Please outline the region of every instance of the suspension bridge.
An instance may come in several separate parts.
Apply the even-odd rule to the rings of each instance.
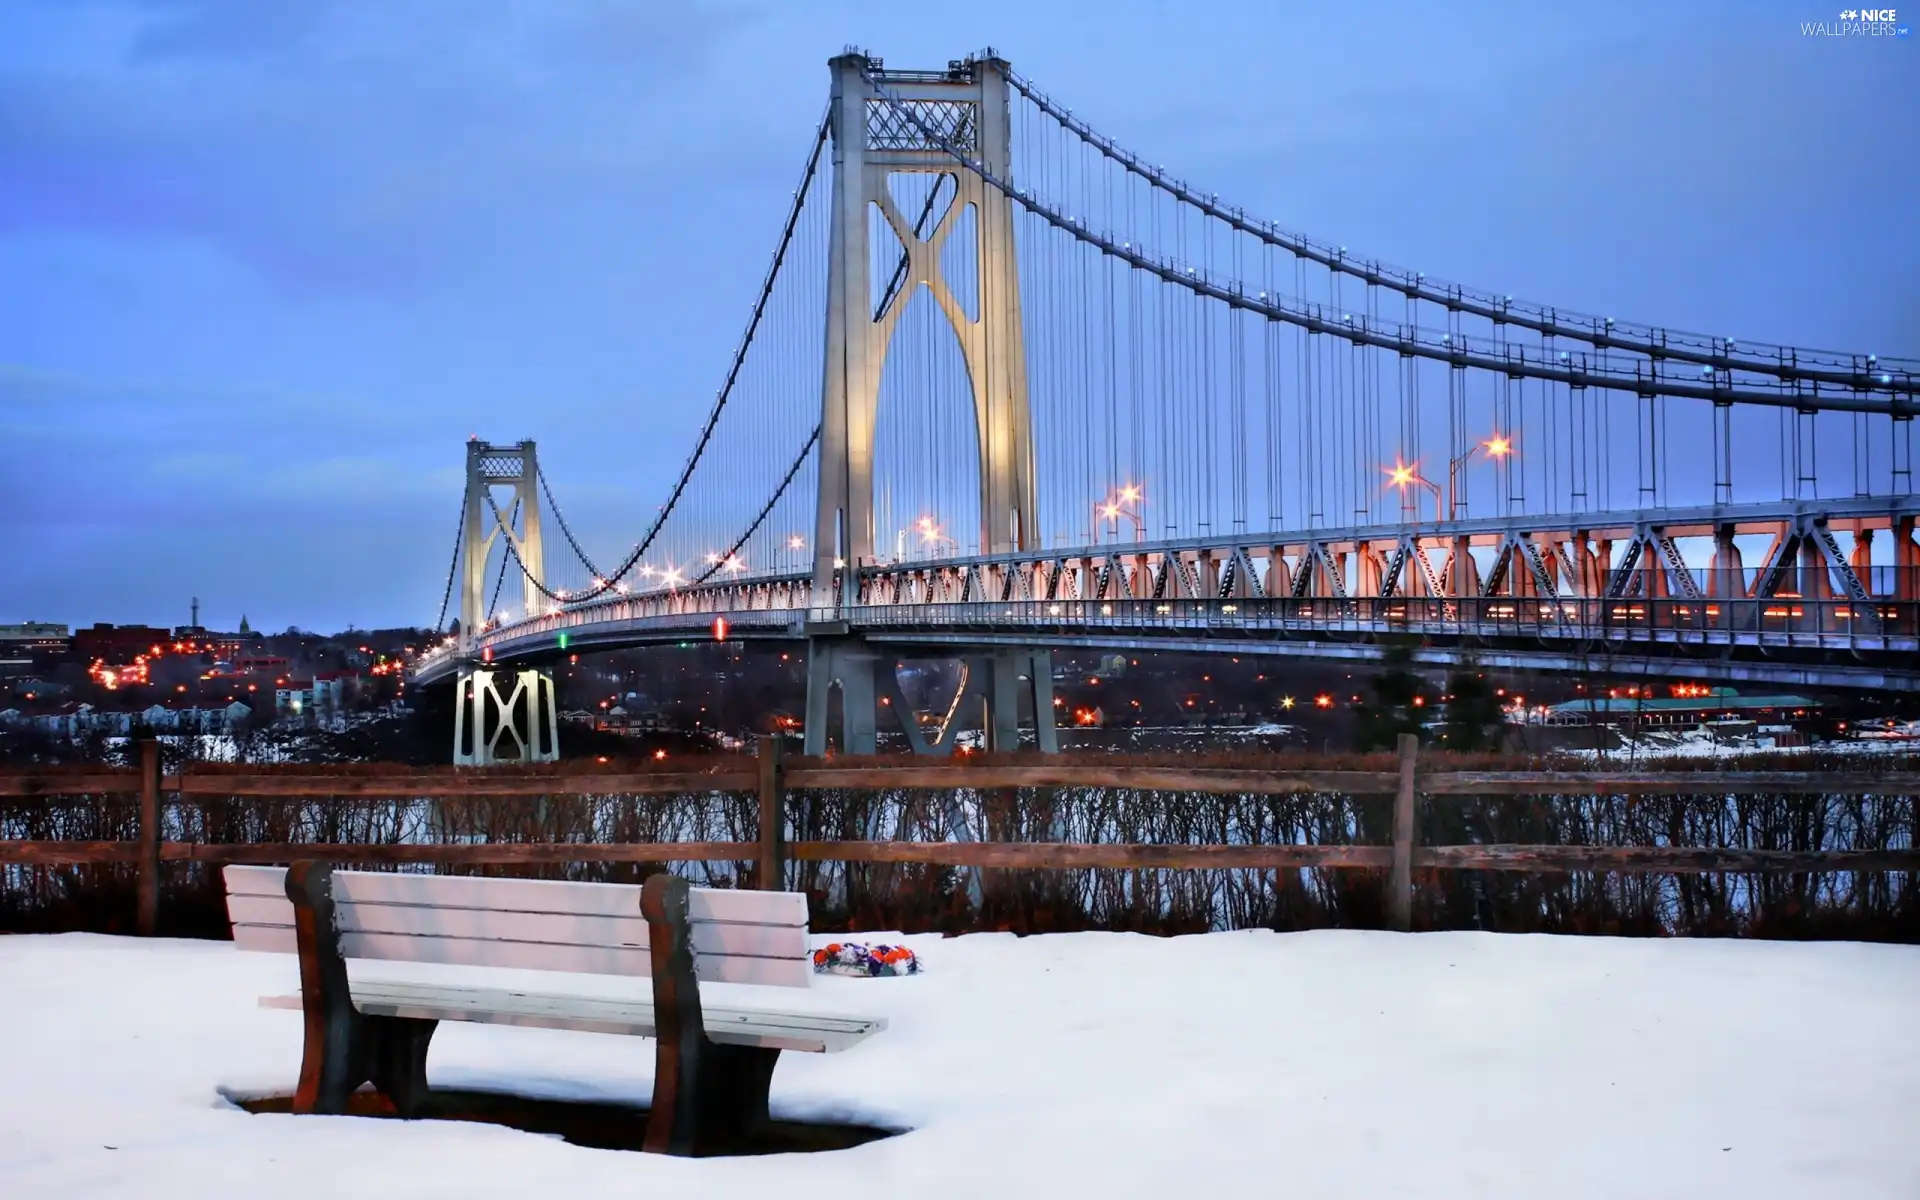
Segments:
[[[1364,659],[1390,638],[1417,639],[1421,660],[1891,690],[1920,690],[1920,501],[1912,482],[1917,361],[1695,334],[1528,302],[1391,266],[1269,223],[1116,144],[990,51],[930,71],[897,69],[858,51],[831,60],[831,89],[744,332],[686,461],[634,544],[593,554],[569,526],[532,443],[467,443],[467,484],[438,627],[458,594],[458,633],[415,665],[417,682],[458,684],[457,761],[552,757],[555,699],[548,663],[567,654],[708,636],[806,641],[808,750],[870,751],[883,727],[936,754],[975,713],[991,744],[1052,746],[1051,651],[1087,647]],[[960,660],[962,684],[943,713],[914,714],[902,698],[894,664],[909,658]]]

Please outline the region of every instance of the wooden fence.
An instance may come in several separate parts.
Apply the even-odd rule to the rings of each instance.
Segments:
[[[82,771],[0,769],[0,799],[104,794],[139,797],[137,841],[0,841],[0,865],[134,864],[137,868],[137,929],[151,934],[157,918],[162,862],[278,864],[305,858],[361,864],[481,865],[704,861],[754,862],[757,880],[780,880],[787,860],[931,865],[1019,870],[1387,868],[1389,923],[1411,928],[1414,869],[1645,873],[1887,871],[1920,873],[1920,849],[1818,851],[1664,846],[1416,844],[1418,796],[1796,794],[1920,796],[1920,772],[1421,770],[1417,739],[1403,734],[1395,771],[1267,769],[1064,757],[1041,763],[977,763],[959,760],[882,763],[782,758],[776,739],[764,739],[756,762],[711,770],[622,772],[578,767],[490,772],[453,768],[397,768],[337,774],[324,767],[238,772],[220,769],[163,776],[157,743],[142,741],[137,768]],[[895,841],[785,841],[785,799],[790,792],[824,789],[1006,789],[1044,787],[1099,787],[1241,795],[1320,793],[1394,796],[1390,844],[1106,844]],[[162,797],[488,797],[698,793],[757,793],[758,840],[630,843],[194,843],[161,841]]]

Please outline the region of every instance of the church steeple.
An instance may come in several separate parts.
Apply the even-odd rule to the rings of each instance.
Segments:
[[[238,633],[242,636],[249,636],[252,632],[248,621],[244,613],[240,621]]]

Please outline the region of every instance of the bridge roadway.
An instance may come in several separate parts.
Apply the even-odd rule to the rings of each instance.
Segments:
[[[1913,541],[1920,496],[1515,519],[1497,518],[1089,547],[882,564],[842,573],[831,595],[816,600],[810,576],[797,573],[715,578],[677,590],[624,594],[488,627],[465,649],[449,644],[419,661],[412,677],[425,686],[448,680],[462,664],[537,665],[572,653],[711,639],[715,617],[725,617],[728,639],[800,641],[811,636],[857,636],[906,657],[944,657],[997,646],[1261,655],[1337,661],[1376,658],[1383,638],[1416,637],[1421,661],[1583,673],[1613,671],[1778,686],[1920,691],[1920,552]],[[1706,570],[1685,566],[1677,541],[1718,536],[1721,550]],[[1731,535],[1771,537],[1763,558],[1743,567],[1729,550]],[[1861,543],[1878,537],[1880,564],[1869,571]],[[1842,554],[1840,534],[1854,535],[1854,557]]]

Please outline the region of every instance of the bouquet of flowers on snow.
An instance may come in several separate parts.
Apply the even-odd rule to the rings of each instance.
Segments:
[[[922,971],[916,955],[907,947],[882,944],[871,945],[847,942],[835,942],[816,950],[812,956],[815,973],[863,977],[914,975]]]

